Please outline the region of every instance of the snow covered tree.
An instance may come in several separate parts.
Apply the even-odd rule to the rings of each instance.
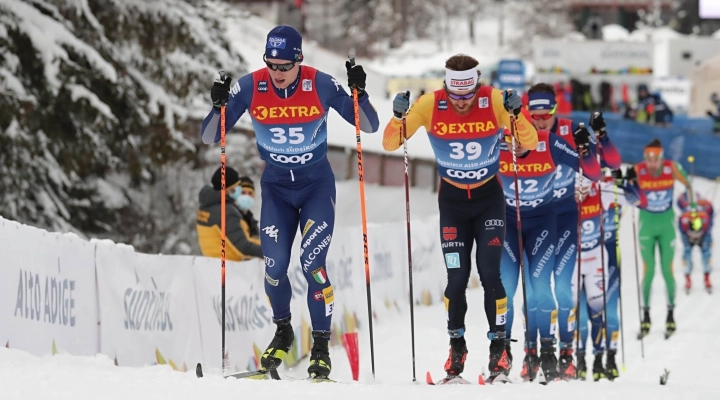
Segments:
[[[104,237],[134,245],[141,251],[158,251],[164,248],[166,238],[153,236],[163,233],[151,228],[162,223],[162,217],[172,216],[172,198],[168,195],[163,203],[152,205],[149,193],[166,182],[168,167],[183,171],[197,171],[202,150],[196,146],[199,142],[197,127],[188,125],[188,118],[197,118],[208,111],[208,90],[220,64],[236,76],[244,70],[241,58],[229,50],[222,28],[222,10],[198,1],[166,0],[36,0],[30,1],[4,0],[0,6],[0,213],[3,217],[61,232],[75,232],[85,237]],[[184,224],[195,223],[188,213],[174,218],[191,219]],[[155,214],[163,208],[167,210],[161,217]]]

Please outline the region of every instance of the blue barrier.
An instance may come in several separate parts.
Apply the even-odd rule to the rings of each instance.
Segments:
[[[690,173],[691,169],[687,158],[692,155],[695,159],[693,168],[695,175],[715,180],[720,174],[720,136],[712,133],[712,122],[709,129],[702,128],[704,123],[698,119],[683,118],[679,126],[674,125],[664,128],[651,126],[624,119],[618,114],[608,113],[604,114],[609,134],[617,147],[624,163],[636,163],[642,161],[644,147],[655,138],[659,139],[663,145],[665,158],[678,162]],[[575,124],[582,122],[589,126],[590,112],[574,112],[569,116]]]

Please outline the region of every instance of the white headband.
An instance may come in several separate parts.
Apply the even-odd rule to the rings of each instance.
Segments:
[[[474,90],[477,85],[478,75],[476,68],[463,71],[459,71],[451,70],[446,68],[445,79],[446,86],[448,90],[461,92]]]

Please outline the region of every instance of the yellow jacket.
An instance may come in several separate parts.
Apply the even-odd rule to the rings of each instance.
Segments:
[[[260,245],[258,224],[251,212],[241,213],[229,195],[226,199],[226,260],[240,261],[249,259],[253,257],[263,257]],[[220,192],[215,190],[210,186],[204,186],[199,193],[199,201],[200,205],[197,215],[196,226],[200,248],[204,256],[221,258],[221,228],[220,223],[221,205]]]

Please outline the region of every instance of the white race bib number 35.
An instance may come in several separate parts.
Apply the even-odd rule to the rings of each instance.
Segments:
[[[274,134],[271,140],[274,143],[279,144],[283,144],[289,141],[287,136],[286,138],[286,133],[290,138],[289,143],[294,145],[299,144],[304,142],[304,135],[302,132],[302,127],[293,127],[289,128],[287,132],[282,128],[276,127],[269,130]]]

